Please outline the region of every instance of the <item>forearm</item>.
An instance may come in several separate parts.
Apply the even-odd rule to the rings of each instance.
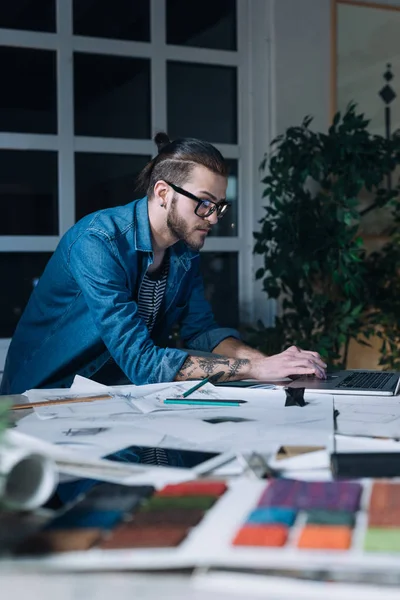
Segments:
[[[241,358],[230,358],[226,356],[205,357],[193,356],[188,356],[175,378],[176,382],[191,379],[200,379],[221,373],[217,381],[234,381],[251,377],[250,370],[251,364],[249,359]]]
[[[243,342],[232,337],[230,337],[225,339],[221,342],[213,349],[213,353],[222,355],[227,357],[243,359],[249,360],[249,361],[262,359],[266,356],[257,350],[254,349],[244,343]]]

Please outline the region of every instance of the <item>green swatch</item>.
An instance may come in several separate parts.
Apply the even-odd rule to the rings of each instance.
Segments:
[[[141,511],[146,510],[144,511],[158,510],[166,508],[177,508],[184,509],[188,508],[192,509],[195,508],[205,510],[209,509],[214,504],[217,499],[213,496],[177,496],[172,497],[162,496],[154,496],[140,508]]]
[[[364,544],[364,550],[368,552],[386,552],[391,553],[396,552],[400,552],[400,528],[369,528],[366,533]]]

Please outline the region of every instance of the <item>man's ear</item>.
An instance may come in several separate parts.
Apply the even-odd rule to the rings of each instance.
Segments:
[[[155,183],[154,188],[154,197],[157,202],[161,207],[165,208],[167,207],[168,199],[168,194],[170,190],[169,186],[162,180],[160,180]]]

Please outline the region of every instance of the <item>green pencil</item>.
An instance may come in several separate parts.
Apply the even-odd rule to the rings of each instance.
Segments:
[[[207,383],[215,380],[219,379],[220,376],[224,374],[224,372],[222,371],[207,377],[182,394],[182,398],[185,398],[198,389]]]

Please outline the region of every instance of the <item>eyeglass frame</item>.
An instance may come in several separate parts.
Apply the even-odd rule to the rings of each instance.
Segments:
[[[213,201],[209,199],[201,199],[196,196],[190,192],[166,180],[165,181],[168,185],[178,193],[183,195],[197,202],[197,205],[194,211],[197,216],[204,219],[210,217],[216,210],[217,214],[217,218],[221,219],[232,205],[232,203],[225,200],[223,200],[218,203]],[[210,207],[209,212],[205,215],[201,215],[197,212],[201,205],[207,202],[211,203],[213,206]],[[223,210],[223,213],[219,212],[219,210]]]

